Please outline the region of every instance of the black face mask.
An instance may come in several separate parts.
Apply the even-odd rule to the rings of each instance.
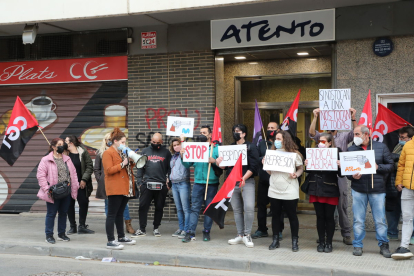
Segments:
[[[199,138],[200,142],[207,142],[208,140],[207,136],[203,135],[199,135]]]
[[[157,144],[151,143],[151,145],[152,149],[157,150],[159,150],[161,148],[161,144]]]
[[[57,149],[57,153],[61,154],[66,150],[68,149],[68,145],[65,143],[64,142],[63,146],[58,146]]]
[[[233,137],[236,142],[240,140],[241,138],[240,133],[234,132],[233,135]]]
[[[268,141],[270,139],[274,140],[277,133],[277,131],[275,130],[267,130],[267,137]]]

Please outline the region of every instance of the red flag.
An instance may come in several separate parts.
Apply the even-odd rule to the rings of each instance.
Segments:
[[[300,97],[300,93],[301,91],[299,88],[299,91],[296,97],[287,114],[281,126],[281,129],[284,130],[288,131],[294,136],[296,136],[297,124],[297,120],[298,106]]]
[[[0,155],[11,167],[14,164],[23,151],[27,143],[32,137],[36,132],[38,128],[38,123],[37,121],[23,103],[19,97],[17,97],[8,125],[3,138],[3,142],[0,149]]]
[[[241,153],[235,165],[230,174],[227,178],[222,187],[211,202],[207,207],[203,213],[213,219],[218,225],[222,230],[224,227],[224,219],[230,203],[233,192],[236,184],[242,180],[243,173],[242,172],[242,155]]]
[[[370,89],[364,106],[362,111],[360,119],[358,125],[363,125],[367,126],[371,131],[372,129],[372,117],[371,98],[371,94]]]
[[[213,127],[212,139],[213,143],[217,144],[222,143],[221,124],[220,120],[220,116],[218,108],[216,106],[215,111]]]

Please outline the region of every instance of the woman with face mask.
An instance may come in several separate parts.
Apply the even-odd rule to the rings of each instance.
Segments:
[[[177,237],[182,240],[185,236],[189,226],[190,206],[190,198],[191,190],[190,177],[190,173],[189,169],[184,166],[181,161],[181,156],[180,154],[182,141],[184,141],[184,137],[181,137],[181,139],[177,138],[173,139],[169,148],[172,155],[171,161],[170,162],[171,172],[169,176],[169,180],[172,184],[172,189],[174,201],[177,209],[177,214],[178,218],[179,228],[176,232],[172,234],[173,237]]]
[[[255,247],[251,237],[252,226],[254,219],[255,195],[255,182],[254,177],[259,173],[259,153],[257,147],[253,144],[245,140],[247,133],[247,126],[240,124],[236,124],[232,128],[234,143],[231,145],[246,145],[247,152],[242,153],[242,157],[247,159],[247,165],[242,165],[243,177],[241,182],[237,184],[233,192],[231,203],[233,209],[238,235],[234,238],[227,241],[231,245],[242,244],[244,243],[246,247],[250,248]],[[220,167],[227,170],[227,176],[229,176],[233,168],[234,167]],[[223,160],[223,157],[219,157],[216,161],[218,167]]]
[[[337,164],[338,166],[338,171],[322,171],[324,170],[316,171],[315,170],[305,171],[308,173],[306,181],[309,181],[309,187],[308,192],[309,196],[309,202],[314,204],[317,220],[317,228],[319,239],[319,243],[316,250],[319,252],[332,253],[332,241],[335,229],[335,221],[334,217],[335,209],[338,204],[340,192],[339,193],[338,176],[341,177],[341,173],[339,159],[340,148],[338,148]],[[318,148],[336,148],[334,141],[332,134],[324,133],[320,133]],[[304,161],[306,167],[308,164],[309,160]]]
[[[110,140],[111,133],[107,133],[104,137],[100,149],[96,153],[94,168],[94,174],[98,184],[95,198],[100,199],[104,199],[105,205],[105,211],[106,217],[108,214],[108,201],[105,190],[105,175],[102,162],[102,155],[108,148],[112,146],[112,142]],[[126,231],[131,234],[136,233],[132,226],[132,220],[130,217],[129,208],[128,203],[125,208],[123,216],[125,221]]]
[[[133,172],[134,163],[129,161],[128,157],[121,151],[125,148],[126,138],[125,134],[117,127],[111,133],[110,140],[113,144],[102,154],[102,160],[105,178],[105,189],[108,200],[108,213],[106,221],[106,230],[108,242],[106,247],[109,249],[119,250],[124,248],[124,244],[133,245],[137,242],[130,239],[125,236],[123,224],[123,213],[129,199],[130,198],[135,196],[135,182]],[[114,225],[115,223],[119,240],[115,240],[114,231]]]
[[[296,211],[299,196],[299,188],[298,177],[300,177],[303,172],[303,163],[301,154],[298,152],[298,148],[291,136],[287,131],[280,131],[276,136],[272,150],[296,153],[295,170],[293,173],[289,173],[274,171],[266,171],[270,174],[268,195],[270,199],[272,214],[272,221],[273,241],[268,250],[274,250],[280,246],[278,233],[280,233],[281,227],[281,222],[280,217],[283,210],[286,213],[289,219],[291,229],[292,241],[292,251],[295,252],[299,251],[298,240],[299,223]],[[265,159],[262,160],[263,164]]]
[[[59,138],[56,138],[51,141],[50,145],[49,154],[42,158],[37,171],[37,177],[40,188],[37,196],[46,202],[47,209],[45,225],[46,242],[54,244],[55,240],[53,236],[54,222],[57,213],[59,213],[58,218],[58,240],[63,241],[71,241],[65,234],[66,230],[67,213],[72,199],[76,199],[79,186],[76,170],[71,160],[68,156],[62,154],[64,151],[64,144],[63,140]],[[68,181],[71,185],[71,194],[64,198],[54,200],[52,196],[49,192],[50,187],[64,181]]]

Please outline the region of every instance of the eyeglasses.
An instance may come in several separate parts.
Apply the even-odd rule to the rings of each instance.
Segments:
[[[329,141],[323,140],[319,140],[320,143],[324,144],[328,142]]]
[[[408,139],[408,136],[404,137],[403,136],[399,136],[399,139],[403,140]]]

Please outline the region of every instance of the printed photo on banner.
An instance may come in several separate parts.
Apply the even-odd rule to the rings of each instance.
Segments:
[[[357,173],[364,174],[376,174],[376,170],[375,155],[373,150],[364,150],[366,151],[344,152],[339,153],[340,157],[341,171],[342,175],[353,175]]]
[[[167,123],[167,130],[166,135],[169,136],[179,136],[183,133],[185,137],[193,137],[194,123],[194,118],[182,117],[176,117],[168,116]]]
[[[207,142],[183,142],[181,146],[185,149],[185,153],[183,155],[183,161],[186,162],[203,162],[207,163],[209,160],[209,143]]]
[[[319,92],[320,123],[320,130],[352,130],[351,113],[349,109],[351,108],[351,89],[320,89]]]
[[[275,171],[288,173],[292,173],[295,171],[296,163],[296,153],[287,152],[274,150],[266,150],[266,154],[264,160],[263,170],[268,171]]]
[[[309,170],[316,170],[335,171],[338,169],[337,162],[338,151],[337,148],[306,148],[306,158],[308,162],[306,169]]]
[[[247,156],[247,147],[244,143],[244,145],[237,145],[223,146],[219,146],[218,149],[219,157],[223,157],[223,160],[221,164],[220,162],[220,166],[234,166],[239,158],[240,154],[242,154],[242,165],[248,165]]]

